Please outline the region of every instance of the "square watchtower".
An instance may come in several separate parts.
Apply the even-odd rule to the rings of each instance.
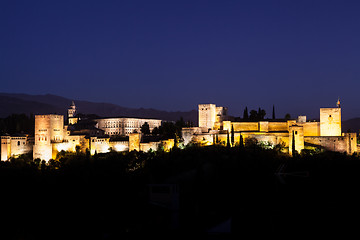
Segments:
[[[341,136],[342,132],[341,131],[341,108],[320,108],[320,136]]]

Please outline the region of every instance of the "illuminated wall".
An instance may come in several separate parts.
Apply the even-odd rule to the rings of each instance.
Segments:
[[[320,136],[320,123],[318,122],[305,122],[303,123],[298,123],[298,125],[303,126],[304,134],[304,136]]]
[[[231,125],[235,126],[234,127],[234,131],[242,132],[245,131],[255,131],[268,132],[272,132],[289,131],[289,126],[290,126],[296,123],[296,121],[294,120],[290,120],[286,122],[271,122],[267,121],[251,122],[237,122],[223,121],[223,129],[225,130],[229,128],[231,131]]]
[[[134,151],[132,150],[140,151],[140,146],[141,134],[139,133],[131,133],[129,136],[129,151]]]
[[[245,144],[247,139],[252,138],[252,139],[256,139],[258,142],[269,143],[273,146],[280,144],[281,144],[285,147],[289,147],[289,134],[287,133],[282,132],[276,133],[254,132],[243,132],[242,135],[244,143]],[[235,138],[237,144],[239,141],[239,136],[235,133]]]
[[[129,149],[129,141],[110,141],[109,144],[112,150],[117,152],[128,151]]]
[[[231,121],[223,121],[223,129],[224,131],[228,131],[230,133],[231,132],[231,128],[232,124]]]
[[[8,160],[11,157],[17,157],[20,155],[28,153],[33,149],[33,143],[28,136],[2,136],[1,139],[1,160],[6,161],[4,160]]]
[[[89,148],[89,143],[87,139],[85,139],[85,135],[68,135],[70,136],[65,136],[63,141],[61,142],[55,142],[51,144],[52,146],[52,158],[55,159],[58,152],[64,151],[75,152],[76,152],[76,146],[78,146],[81,148],[79,149],[81,152],[85,152],[87,148],[88,150]]]
[[[262,132],[268,132],[269,130],[269,122],[267,121],[260,121],[259,124],[259,131]]]
[[[321,147],[326,150],[340,152],[345,152],[348,154],[352,154],[357,151],[357,138],[356,133],[346,133],[342,136],[310,136],[304,137],[306,143],[317,146]]]
[[[341,108],[320,108],[320,136],[341,136]]]
[[[151,151],[156,151],[158,148],[160,144],[160,142],[150,142],[148,143],[140,143],[140,151],[149,152],[147,151],[153,150]]]
[[[196,134],[192,136],[192,138],[190,142],[200,144],[201,146],[212,145],[213,143],[213,134],[207,133],[199,133],[201,134]],[[220,142],[221,140],[221,134],[218,134],[218,138]],[[225,136],[225,139],[222,139],[226,141],[226,138]],[[226,136],[226,134],[224,135]]]
[[[129,142],[127,141],[110,141],[110,139],[109,138],[105,138],[91,137],[89,141],[90,143],[90,154],[93,155],[96,153],[106,153],[112,151],[120,152],[129,150]]]
[[[234,127],[234,131],[257,131],[259,130],[259,126],[258,122],[234,122],[232,123]]]
[[[13,136],[10,141],[11,157],[17,157],[20,155],[25,154],[31,151],[33,146],[33,143],[29,142],[29,140],[27,136],[17,137],[19,136]]]
[[[268,127],[268,131],[288,131],[288,123],[286,122],[269,122]]]
[[[186,145],[190,143],[192,141],[194,134],[200,134],[201,132],[201,128],[199,127],[190,127],[188,128],[182,128],[182,137],[184,141],[184,145]]]

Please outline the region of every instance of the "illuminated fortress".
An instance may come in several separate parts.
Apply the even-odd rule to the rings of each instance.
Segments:
[[[357,152],[357,138],[356,133],[341,133],[341,108],[320,108],[320,122],[306,121],[306,116],[300,116],[295,120],[268,120],[252,122],[236,121],[228,121],[227,107],[220,107],[213,104],[198,104],[198,127],[182,128],[182,138],[184,147],[189,144],[208,145],[218,144],[235,146],[241,143],[247,144],[249,140],[254,141],[270,148],[280,146],[283,151],[292,155],[294,150],[299,153],[304,149],[316,148],[352,154]],[[68,110],[67,126],[63,115],[51,114],[35,116],[35,127],[34,138],[27,135],[9,136],[1,136],[1,161],[33,151],[33,158],[48,161],[55,158],[60,151],[81,152],[89,151],[91,155],[98,153],[130,151],[143,151],[156,150],[162,146],[166,152],[175,145],[174,139],[148,141],[142,142],[141,126],[147,122],[150,131],[161,126],[161,120],[155,119],[125,118],[126,117],[93,119],[91,127],[75,128],[82,120],[76,115],[77,111],[73,101]]]
[[[34,137],[32,138],[27,135],[19,136],[1,136],[1,160],[7,160],[12,157],[16,157],[23,154],[33,151],[33,159],[39,159],[47,161],[51,159],[55,159],[58,153],[62,151],[67,151],[74,152],[78,151],[83,152],[89,151],[91,155],[98,153],[104,153],[112,151],[122,152],[135,150],[142,151],[156,150],[161,146],[166,152],[174,146],[174,139],[141,142],[141,127],[145,122],[149,124],[150,132],[153,128],[161,126],[161,120],[153,119],[127,118],[116,118],[93,119],[94,126],[77,129],[73,126],[80,122],[80,118],[76,116],[77,109],[73,101],[68,110],[68,116],[67,121],[69,124],[65,126],[65,120],[63,115],[52,114],[42,115],[35,115],[35,126]]]
[[[227,108],[222,107],[218,107],[214,104],[199,104],[198,108],[199,122],[198,127],[183,128],[182,133],[184,144],[195,143],[202,145],[211,145],[215,143],[222,144],[227,144],[230,138],[228,136],[233,134],[232,138],[235,142],[230,142],[231,145],[239,145],[241,138],[246,144],[246,140],[252,139],[269,147],[280,146],[291,154],[294,148],[299,153],[304,149],[314,147],[331,151],[344,152],[351,154],[357,151],[357,138],[356,133],[342,133],[341,128],[341,107],[331,108],[320,108],[320,122],[310,122],[306,121],[306,116],[299,116],[297,120],[277,121],[239,122],[234,122],[226,120]]]

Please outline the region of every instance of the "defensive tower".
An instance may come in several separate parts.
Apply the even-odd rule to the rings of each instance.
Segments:
[[[39,158],[43,160],[47,161],[52,158],[52,147],[51,143],[58,143],[63,141],[64,133],[64,115],[59,115],[50,114],[48,115],[35,115],[35,130],[34,134],[35,138],[35,144],[33,150],[33,159]]]
[[[341,108],[339,107],[337,108],[320,108],[320,136],[341,136]]]

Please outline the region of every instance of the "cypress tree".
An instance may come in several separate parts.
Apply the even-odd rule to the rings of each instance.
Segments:
[[[259,107],[257,115],[257,119],[259,120],[263,120],[266,114],[265,110],[260,108],[261,107]]]
[[[245,107],[243,116],[244,117],[242,118],[247,120],[249,117],[248,113],[248,109],[249,108]]]
[[[232,124],[231,133],[231,145],[234,146],[234,140],[235,142],[234,137],[234,128]]]
[[[273,104],[272,117],[272,119],[275,120],[275,108]]]
[[[292,147],[292,154],[294,157],[296,153],[295,146],[295,134],[293,130],[293,132]]]
[[[230,142],[229,131],[227,131],[227,145],[226,145],[229,149],[230,147]]]
[[[239,142],[240,148],[243,148],[244,147],[243,138],[241,132],[240,133],[240,138]]]

